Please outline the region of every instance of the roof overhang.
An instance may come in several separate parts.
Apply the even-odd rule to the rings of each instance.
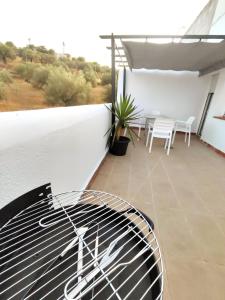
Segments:
[[[148,35],[143,42],[132,41],[132,36],[113,36],[113,38],[120,40],[120,47],[115,48],[120,55],[116,55],[121,58],[118,62],[125,64],[126,62],[130,69],[139,69],[141,68],[150,69],[184,71],[199,71],[199,75],[203,75],[208,73],[225,67],[225,36],[193,36],[172,36],[174,37],[172,42],[168,43],[157,43],[149,42]],[[133,36],[134,39],[141,38],[145,36]],[[207,42],[203,42],[202,39],[207,40]],[[163,37],[168,39],[168,35]],[[162,39],[162,36],[157,36],[161,39]],[[208,42],[208,40],[213,40],[212,42]],[[199,41],[193,42],[194,39]],[[112,38],[112,36],[108,36],[108,38]],[[174,42],[174,38],[178,39]],[[154,39],[158,37],[153,36]],[[121,50],[123,51],[121,55]]]

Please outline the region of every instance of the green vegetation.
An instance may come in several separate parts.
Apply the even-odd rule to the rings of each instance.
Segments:
[[[35,69],[39,66],[38,64],[30,63],[23,63],[18,65],[17,65],[15,69],[16,73],[23,79],[28,82],[31,82],[31,80],[33,76]]]
[[[42,89],[46,85],[49,75],[50,71],[50,67],[44,66],[41,65],[41,66],[36,67],[33,71],[33,73],[31,79],[31,83],[34,87]]]
[[[0,82],[7,84],[9,84],[13,82],[12,76],[11,75],[9,71],[5,69],[1,69],[3,70],[0,70]]]
[[[108,143],[114,144],[115,141],[118,141],[121,135],[124,128],[127,129],[128,136],[129,136],[133,143],[133,134],[136,135],[135,131],[130,127],[130,125],[140,118],[139,112],[137,111],[137,107],[134,103],[134,99],[131,99],[131,95],[127,96],[127,95],[124,97],[120,96],[120,101],[118,102],[112,103],[112,107],[111,108],[107,106],[106,107],[115,116],[116,120],[112,125],[108,132],[110,132]],[[112,142],[111,139],[111,134],[113,134],[112,138]]]
[[[11,84],[22,84],[21,79],[35,89],[40,90],[40,94],[47,105],[52,106],[58,105],[62,106],[86,104],[91,103],[111,102],[111,70],[109,67],[100,65],[96,62],[88,62],[82,57],[71,57],[68,53],[62,56],[58,56],[53,49],[48,49],[43,46],[30,45],[22,48],[18,48],[10,41],[5,43],[0,43],[0,61],[6,66],[1,70],[2,65],[0,63],[0,71],[1,93],[0,99],[6,99],[6,95],[8,91],[7,85]],[[29,87],[25,83],[24,88]],[[15,91],[18,88],[15,86]]]
[[[0,100],[2,100],[6,99],[6,88],[4,83],[0,81]]]
[[[12,77],[11,76],[11,75],[8,70],[4,69],[0,70],[0,100],[5,100],[7,98],[6,87],[8,85],[12,83],[13,81]]]
[[[45,90],[46,99],[50,105],[63,105],[67,106],[79,104],[82,104],[84,99],[87,97],[90,90],[90,84],[87,83],[81,72],[75,75],[67,71],[61,67],[62,68],[54,68],[50,71],[48,79],[44,90]]]
[[[11,60],[16,58],[16,53],[13,43],[9,42],[8,42],[4,44],[2,43],[0,43],[0,60],[4,62],[6,65],[9,58]]]
[[[111,102],[112,96],[112,88],[111,84],[107,84],[106,86],[105,84],[105,89],[104,93],[103,98],[105,102]]]
[[[54,51],[55,50],[50,49],[50,50],[47,49],[43,46],[39,46],[29,45],[29,46],[22,48],[18,48],[17,51],[17,55],[21,57],[23,61],[27,62],[31,62],[45,64],[53,64],[56,60],[56,55]]]
[[[109,85],[110,84],[111,86],[111,72],[105,72],[102,74],[101,83],[102,81],[102,85]]]

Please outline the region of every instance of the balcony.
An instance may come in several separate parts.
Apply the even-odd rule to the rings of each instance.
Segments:
[[[164,300],[205,299],[203,300],[225,299],[225,204],[225,166],[224,162],[225,144],[224,134],[225,121],[213,117],[224,115],[225,69],[213,69],[203,71],[200,78],[196,72],[148,71],[150,72],[122,70],[119,72],[118,87],[118,97],[126,92],[134,97],[138,108],[144,113],[149,113],[156,108],[161,114],[177,120],[185,120],[192,115],[197,119],[191,131],[199,133],[199,124],[203,123],[200,140],[196,135],[192,136],[190,148],[185,144],[183,134],[178,134],[173,148],[167,157],[161,141],[154,141],[151,155],[146,149],[143,138],[133,146],[129,144],[127,156],[121,157],[113,156],[107,153],[106,142],[107,138],[105,134],[111,125],[111,115],[104,105],[93,105],[62,108],[54,108],[43,110],[2,113],[0,120],[2,130],[0,148],[1,154],[0,167],[1,172],[0,195],[0,208],[26,192],[51,181],[53,194],[74,190],[82,190],[86,188],[105,191],[120,196],[148,215],[155,222],[155,230],[162,251],[165,268],[165,281]],[[201,140],[215,148],[224,155],[218,154],[205,144]],[[211,74],[209,70],[220,72]]]
[[[169,157],[165,155],[161,142],[154,142],[152,153],[149,154],[143,142],[139,141],[133,146],[129,144],[127,156],[123,157],[118,157],[108,154],[88,188],[106,191],[120,196],[147,214],[155,222],[155,230],[159,240],[163,256],[165,268],[165,287],[164,300],[207,299],[222,299],[225,294],[224,280],[225,276],[225,198],[225,171],[224,158],[205,145],[196,137],[192,138],[192,143],[189,149],[184,143],[183,134],[179,134]]]

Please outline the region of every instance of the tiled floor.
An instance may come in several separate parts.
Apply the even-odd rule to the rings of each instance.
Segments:
[[[142,141],[137,142],[135,146],[129,145],[127,155],[123,157],[117,157],[109,154],[101,167],[92,183],[90,188],[106,191],[121,196],[150,216],[155,224],[155,229],[163,254],[165,269],[165,287],[164,300],[225,300],[225,159],[203,144],[196,137],[192,138],[191,148],[187,147],[184,143],[182,134],[176,136],[174,148],[169,157],[165,154],[161,141],[154,142],[152,151],[150,155]]]

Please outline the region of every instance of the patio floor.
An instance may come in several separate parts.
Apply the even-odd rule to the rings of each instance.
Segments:
[[[148,153],[143,141],[139,141],[133,147],[130,143],[126,157],[118,157],[108,154],[90,186],[91,189],[107,191],[120,196],[128,201],[151,217],[155,224],[155,230],[162,251],[165,269],[165,279],[164,300],[202,300],[220,300],[225,299],[225,159],[200,142],[197,137],[193,137],[189,149],[184,142],[182,134],[178,134],[170,156],[166,155],[162,146],[162,141],[153,142],[152,154]]]

